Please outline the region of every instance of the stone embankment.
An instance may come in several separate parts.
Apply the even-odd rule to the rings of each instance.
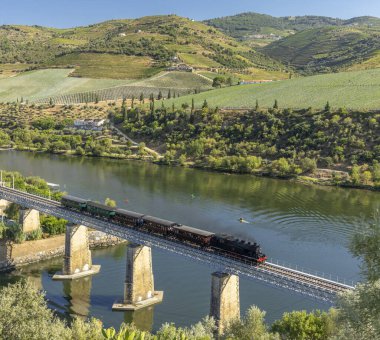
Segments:
[[[16,268],[41,261],[46,260],[64,255],[65,239],[65,235],[59,235],[50,238],[33,241],[28,241],[21,244],[16,244],[11,242],[0,240],[0,272],[10,271]],[[98,231],[89,231],[89,244],[91,249],[115,246],[126,241]]]

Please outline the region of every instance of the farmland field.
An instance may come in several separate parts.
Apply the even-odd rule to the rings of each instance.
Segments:
[[[153,65],[153,60],[148,57],[140,57],[100,53],[71,53],[57,58],[51,63],[57,66],[65,66],[70,65],[75,66],[75,70],[72,74],[73,76],[93,78],[131,79],[140,79],[152,76],[158,73],[161,69]]]
[[[25,100],[46,102],[50,98],[59,98],[59,102],[76,103],[82,99],[84,101],[92,101],[97,95],[101,98],[108,99],[121,98],[126,95],[138,95],[142,92],[148,95],[151,93],[157,94],[159,90],[178,89],[178,93],[187,93],[196,89],[206,89],[211,87],[211,82],[195,74],[182,72],[177,72],[163,73],[157,76],[140,81],[133,80],[101,79],[97,79],[70,77],[71,69],[48,69],[42,70],[27,72],[11,78],[4,79],[0,79],[0,102],[15,101],[22,98]],[[132,86],[127,89],[125,85]],[[77,93],[79,96],[72,96]],[[64,100],[60,97],[65,96]]]
[[[4,79],[0,79],[0,102],[13,101],[22,97],[25,99],[32,99],[42,97],[46,97],[64,93],[71,93],[89,91],[129,83],[125,80],[76,78],[67,76],[73,71],[69,69],[49,69],[43,70],[33,71],[21,74],[15,77]]]
[[[184,53],[180,53],[178,54],[181,60],[185,63],[195,67],[220,67],[221,65],[215,61],[201,54]]]
[[[177,105],[185,102],[190,103],[193,97],[196,105],[199,108],[206,99],[210,106],[229,107],[254,107],[257,99],[262,107],[272,107],[276,99],[280,107],[299,108],[309,107],[320,108],[324,107],[328,100],[333,108],[342,107],[357,109],[380,109],[380,69],[353,72],[344,72],[335,74],[321,75],[275,82],[267,84],[247,85],[240,85],[206,92],[196,95],[183,97],[173,100]]]
[[[200,88],[211,88],[211,80],[209,81],[198,75],[194,73],[188,72],[168,72],[155,77],[134,83],[134,85],[144,86],[159,87],[168,87],[189,88],[193,89]]]

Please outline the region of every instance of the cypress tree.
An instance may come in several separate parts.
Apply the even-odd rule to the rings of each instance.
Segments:
[[[278,109],[278,102],[276,98],[273,108],[276,109]]]

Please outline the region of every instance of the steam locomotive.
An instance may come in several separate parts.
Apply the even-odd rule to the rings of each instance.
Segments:
[[[131,228],[134,228],[144,232],[176,241],[182,242],[212,252],[217,252],[236,259],[250,262],[256,264],[260,264],[266,262],[267,256],[261,252],[260,245],[255,242],[252,243],[237,239],[230,235],[224,234],[217,234],[187,226],[170,221],[139,213],[117,208],[112,208],[96,202],[86,200],[68,195],[64,195],[61,201],[62,205],[69,209],[83,213]]]

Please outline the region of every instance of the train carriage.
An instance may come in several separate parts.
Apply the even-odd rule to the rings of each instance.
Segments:
[[[86,210],[87,206],[87,200],[86,200],[76,197],[69,195],[64,195],[61,199],[61,203],[66,207],[73,209],[80,210]]]
[[[126,224],[126,225],[135,227],[140,226],[143,222],[143,214],[130,211],[122,209],[116,209],[115,211],[115,215],[113,219],[117,222],[122,224]]]
[[[91,201],[87,201],[87,211],[92,214],[103,217],[112,218],[115,216],[115,209],[107,206],[103,204],[96,202]]]
[[[178,240],[182,240],[197,244],[201,246],[209,246],[212,238],[215,234],[210,232],[183,225],[177,225],[173,227],[172,233]]]
[[[170,221],[150,216],[145,215],[143,218],[143,224],[141,228],[148,231],[149,232],[151,232],[165,236],[171,233],[173,229],[173,227],[177,225],[177,223]]]

